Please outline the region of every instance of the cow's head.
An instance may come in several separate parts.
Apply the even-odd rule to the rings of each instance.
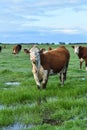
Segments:
[[[35,45],[30,49],[24,49],[24,51],[25,53],[30,55],[30,58],[31,62],[37,65],[39,61],[40,64],[40,54],[45,52],[45,48],[43,48],[41,49],[37,47],[39,46]]]
[[[74,53],[78,55],[79,53],[80,46],[76,45],[71,47],[74,49]]]
[[[37,65],[38,63],[39,61],[40,63],[40,55],[41,51],[35,44],[29,51],[30,55],[30,59],[32,62],[33,63]]]

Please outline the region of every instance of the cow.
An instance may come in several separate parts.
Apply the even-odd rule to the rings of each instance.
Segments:
[[[17,45],[13,47],[13,51],[12,54],[14,54],[14,55],[19,53],[21,51],[22,47],[19,43],[18,45]]]
[[[29,51],[26,47],[24,50],[25,54],[29,54]]]
[[[75,45],[71,47],[74,49],[74,53],[77,54],[78,57],[80,61],[80,69],[82,69],[82,64],[85,60],[85,66],[87,71],[87,47]]]
[[[67,69],[68,67],[70,56],[70,54],[68,50],[63,46],[59,47],[60,48],[53,49],[44,53],[38,46],[33,46],[29,51],[30,58],[32,65],[32,70],[34,78],[36,82],[36,84],[39,89],[41,88],[45,89],[46,87],[46,83],[47,85],[48,78],[50,74],[57,74],[59,73],[60,75],[60,79],[62,87],[64,85],[64,81],[66,80]]]
[[[0,53],[2,50],[2,46],[0,46]]]

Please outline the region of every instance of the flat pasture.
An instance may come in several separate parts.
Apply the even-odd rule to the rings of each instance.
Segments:
[[[72,48],[71,45],[65,45],[66,47],[70,52],[70,60],[67,75],[67,79],[63,87],[61,87],[58,75],[52,76],[50,76],[48,81],[46,90],[38,90],[33,77],[32,72],[32,66],[29,57],[29,55],[24,53],[24,48],[29,48],[32,46],[28,44],[23,45],[23,43],[21,52],[17,55],[13,55],[12,52],[12,48],[14,45],[7,44],[5,49],[4,47],[1,52],[0,55],[0,129],[3,130],[15,130],[13,129],[20,130],[72,130],[87,130],[87,72],[85,69],[85,65],[83,62],[83,66],[81,71],[79,68],[79,61],[78,57],[74,53]],[[55,48],[59,46],[59,45],[37,45],[41,48],[45,48],[48,49],[49,47]]]

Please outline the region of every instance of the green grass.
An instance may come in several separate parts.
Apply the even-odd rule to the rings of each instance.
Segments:
[[[29,55],[26,55],[23,51],[24,48],[28,48],[31,46],[27,45],[23,45],[23,46],[22,50],[18,56],[16,56],[12,55],[12,49],[13,45],[7,45],[7,48],[2,50],[0,54],[0,128],[6,127],[17,123],[22,124],[27,126],[31,124],[32,128],[25,128],[28,130],[59,130],[86,130],[87,128],[87,71],[85,71],[85,66],[83,63],[83,67],[81,71],[79,68],[79,62],[78,57],[74,54],[73,50],[70,45],[66,45],[66,46],[69,50],[71,56],[67,75],[67,79],[65,83],[64,87],[61,87],[58,75],[53,76],[49,77],[46,90],[38,90],[35,83],[32,72],[32,68],[31,63],[29,59]],[[18,82],[21,84],[17,85],[9,85],[5,84],[8,82]],[[47,48],[50,46],[44,45],[40,45],[41,49],[43,47]],[[52,48],[55,48],[59,45],[52,45]],[[53,120],[50,122],[49,121],[49,120]]]

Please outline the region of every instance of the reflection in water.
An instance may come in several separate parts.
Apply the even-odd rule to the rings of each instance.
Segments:
[[[16,123],[16,124],[5,127],[2,127],[2,130],[21,130],[24,129],[22,130],[27,129],[34,127],[33,125],[25,125],[18,123]]]
[[[16,106],[17,105],[12,105],[8,106],[0,104],[0,110],[5,109],[15,109],[20,108],[24,106],[26,106],[31,107],[29,108],[35,107],[36,103],[32,102],[34,103],[24,104],[25,105],[21,104],[20,104]]]
[[[47,102],[47,100],[44,96],[44,98],[39,97],[37,100],[37,104],[40,105],[45,102]]]
[[[0,110],[4,109],[5,107],[5,106],[0,104]]]
[[[9,85],[20,85],[20,82],[7,82],[4,84]]]
[[[48,97],[50,98],[42,97],[44,98],[40,97],[37,99],[37,104],[40,105],[43,103],[52,102],[58,101],[58,98],[56,97]]]

